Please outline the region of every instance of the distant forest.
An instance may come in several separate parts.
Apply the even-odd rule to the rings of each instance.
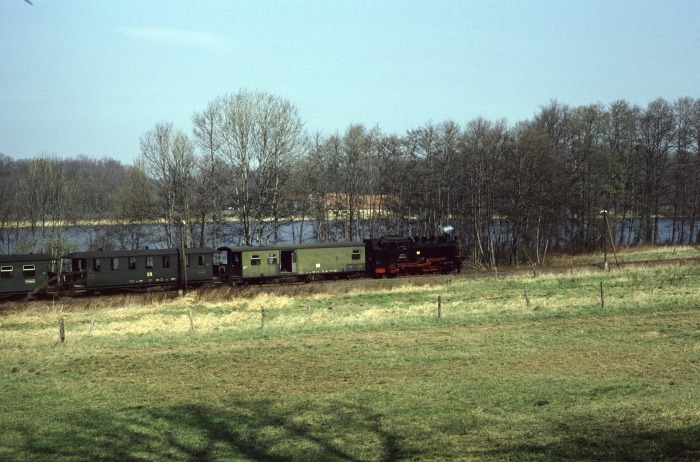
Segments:
[[[551,100],[530,119],[510,126],[506,121],[477,118],[466,123],[451,121],[428,123],[399,135],[358,124],[332,135],[307,133],[296,107],[287,100],[262,92],[241,91],[214,99],[203,111],[193,113],[190,133],[175,129],[171,123],[162,122],[140,137],[140,154],[133,166],[110,159],[77,158],[63,159],[48,154],[20,161],[0,154],[0,253],[43,251],[58,255],[72,248],[65,230],[80,223],[91,234],[90,246],[97,248],[137,248],[143,245],[144,223],[157,225],[171,248],[185,240],[189,246],[254,245],[278,242],[281,230],[296,225],[292,239],[323,241],[356,240],[384,235],[433,236],[452,229],[471,265],[490,267],[506,264],[542,264],[551,251],[579,252],[610,245],[602,211],[606,212],[616,245],[700,243],[700,100],[686,97],[673,102],[656,99],[643,108],[623,101],[574,107]],[[235,233],[223,234],[222,223],[236,223]]]

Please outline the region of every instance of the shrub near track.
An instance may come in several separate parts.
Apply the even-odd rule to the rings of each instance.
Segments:
[[[699,265],[674,265],[606,272],[587,271],[534,276],[530,274],[494,278],[436,277],[380,281],[351,281],[320,285],[248,290],[229,294],[200,292],[175,300],[165,297],[143,306],[137,296],[112,299],[103,306],[86,299],[84,309],[74,302],[42,302],[20,308],[6,306],[0,317],[0,406],[0,457],[4,460],[162,460],[166,459],[359,460],[435,459],[513,460],[694,460],[700,457],[700,322]],[[58,341],[58,318],[65,320],[66,342]],[[442,298],[442,318],[437,320],[437,296]],[[189,310],[193,312],[195,332],[189,332]],[[87,337],[91,317],[96,319],[92,338]],[[601,281],[604,289],[604,308],[599,297]],[[524,296],[525,288],[531,302],[529,309]]]

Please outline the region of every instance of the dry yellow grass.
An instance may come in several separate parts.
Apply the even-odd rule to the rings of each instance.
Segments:
[[[519,274],[490,278],[451,277],[411,278],[388,281],[346,281],[316,286],[262,287],[240,290],[229,289],[192,291],[183,298],[171,293],[94,298],[36,301],[26,304],[6,304],[0,316],[0,345],[27,344],[47,345],[56,342],[60,317],[64,320],[70,342],[87,342],[91,321],[95,318],[93,337],[183,334],[190,331],[189,312],[193,314],[194,328],[197,333],[229,332],[258,333],[262,324],[262,309],[265,313],[265,328],[288,332],[319,328],[339,329],[395,323],[409,325],[435,320],[438,294],[442,296],[442,317],[448,321],[477,321],[496,314],[522,317],[537,314],[552,316],[592,309],[600,305],[599,283],[604,281],[607,308],[642,305],[652,299],[681,306],[700,306],[700,294],[687,289],[684,279],[695,277],[697,266],[672,264],[653,268],[627,268],[606,273],[593,269],[537,274]],[[524,289],[529,291],[530,306],[525,302]],[[641,283],[645,290],[636,290]]]
[[[696,245],[677,245],[669,246],[647,245],[642,245],[638,246],[624,246],[617,249],[618,262],[630,262],[652,260],[664,260],[679,259],[700,258],[700,246]],[[547,263],[554,266],[587,265],[592,264],[599,265],[603,263],[605,257],[605,253],[602,249],[592,253],[587,253],[572,255],[567,255],[553,254],[547,259]],[[610,265],[615,265],[615,256],[610,246],[607,251],[607,260]]]

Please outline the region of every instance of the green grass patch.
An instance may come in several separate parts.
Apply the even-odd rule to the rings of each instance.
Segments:
[[[241,291],[244,296],[197,293],[182,299],[163,298],[145,306],[129,301],[82,302],[62,301],[3,307],[0,317],[0,456],[1,460],[442,460],[697,460],[700,456],[700,405],[697,398],[700,379],[700,266],[671,264],[649,268],[498,277],[436,277],[378,281],[357,281]],[[65,319],[66,342],[58,341],[58,318]],[[96,319],[92,338],[87,336],[92,315]],[[189,331],[189,310],[193,311],[195,331]],[[437,319],[438,295],[441,299],[441,318]],[[601,282],[606,303],[601,305]]]
[[[694,245],[643,245],[641,246],[624,246],[617,249],[617,260],[620,264],[652,261],[700,259],[700,246]],[[554,255],[549,258],[549,262],[561,266],[568,266],[572,264],[578,265],[589,264],[602,265],[606,259],[610,266],[615,266],[615,255],[610,246],[606,252],[601,250],[595,253],[590,253],[575,255]]]

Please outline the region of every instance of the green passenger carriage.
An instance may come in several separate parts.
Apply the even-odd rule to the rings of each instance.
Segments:
[[[36,292],[45,292],[51,284],[51,280],[56,274],[50,271],[54,260],[49,254],[19,254],[15,255],[0,255],[0,295],[26,294]]]
[[[185,280],[180,269],[180,251],[173,249],[152,249],[125,251],[103,251],[71,253],[63,256],[64,262],[63,283],[76,292],[123,288],[139,288],[153,286],[182,286],[191,284],[196,285],[212,281],[214,249],[206,248],[185,249],[186,261]]]

